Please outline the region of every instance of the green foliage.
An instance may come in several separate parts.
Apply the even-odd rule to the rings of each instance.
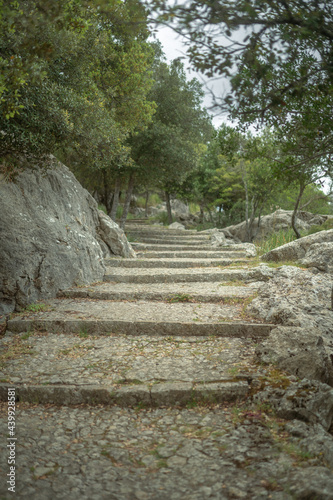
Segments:
[[[230,91],[216,104],[247,130],[249,124],[255,124],[258,129],[267,126],[275,129],[274,150],[265,157],[270,159],[275,176],[287,186],[291,184],[298,185],[298,193],[294,203],[295,215],[307,185],[319,183],[325,176],[333,177],[333,117],[332,113],[333,99],[332,33],[333,13],[333,2],[325,2],[296,0],[292,2],[247,0],[238,2],[228,1],[191,0],[184,5],[171,5],[166,2],[149,1],[161,15],[164,23],[168,21],[187,37],[188,53],[195,68],[209,76],[221,75],[229,79]],[[240,145],[236,132],[230,132],[222,147],[223,153],[230,160]],[[292,225],[299,238],[294,215]],[[247,169],[243,182],[248,174]]]
[[[2,68],[0,83],[0,101],[1,105],[0,124],[2,132],[0,156],[3,173],[8,177],[13,166],[23,168],[32,164],[41,166],[49,162],[50,152],[87,179],[85,184],[91,187],[89,176],[93,169],[102,170],[116,164],[126,167],[130,164],[129,149],[125,144],[126,136],[137,128],[142,128],[148,123],[154,110],[154,103],[145,99],[152,82],[149,67],[153,54],[151,47],[145,41],[148,35],[145,13],[137,1],[123,3],[98,0],[93,1],[61,0],[54,2],[50,0],[20,0],[10,2],[5,7],[1,1],[0,36],[0,64]]]
[[[191,295],[187,294],[183,294],[179,293],[167,299],[167,301],[171,303],[182,302],[193,302],[193,298]]]
[[[321,231],[333,229],[333,218],[327,220],[321,225],[313,225],[306,233],[306,235],[314,234]]]
[[[178,60],[174,60],[169,66],[164,62],[157,60],[154,67],[154,75],[155,82],[148,97],[157,104],[156,112],[151,123],[146,130],[132,137],[130,142],[132,149],[132,156],[140,171],[141,182],[170,193],[176,193],[188,174],[192,170],[197,166],[202,146],[210,137],[212,130],[211,123],[206,111],[202,109],[203,90],[197,79],[187,80],[183,64]]]
[[[164,212],[160,212],[154,216],[149,218],[150,221],[156,223],[161,223],[165,226],[169,226],[168,215],[166,211],[162,211]]]
[[[162,203],[162,199],[160,197],[157,193],[153,193],[149,195],[148,203],[150,206],[154,206],[158,205]]]
[[[49,310],[50,306],[43,303],[37,303],[35,304],[31,304],[26,307],[25,310],[29,312],[41,312]]]
[[[292,241],[295,240],[295,236],[294,232],[291,228],[287,230],[282,230],[272,233],[271,235],[264,239],[256,242],[256,247],[257,245],[259,255],[262,255],[274,249]]]
[[[333,20],[333,7],[331,2],[320,2],[316,0],[285,2],[275,0],[264,2],[254,0],[236,1],[227,1],[191,0],[184,5],[176,3],[171,4],[157,0],[150,0],[149,4],[154,7],[161,16],[163,23],[168,22],[186,36],[189,56],[194,67],[208,76],[216,74],[225,76],[230,79],[231,89],[225,100],[225,106],[229,111],[231,106],[248,115],[255,115],[258,119],[269,114],[278,113],[283,107],[288,105],[288,99],[300,97],[312,87],[317,78],[322,81],[317,89],[323,98],[331,93],[333,68],[331,63],[333,34],[331,28]],[[257,84],[266,91],[257,90]],[[262,99],[256,99],[259,93]]]
[[[106,208],[105,205],[101,204],[99,204],[98,207],[98,209],[102,211],[106,214],[107,214]]]

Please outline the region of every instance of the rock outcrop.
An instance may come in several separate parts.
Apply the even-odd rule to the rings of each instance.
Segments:
[[[331,358],[326,350],[320,329],[311,328],[289,327],[285,327],[279,326],[271,331],[268,339],[263,341],[256,349],[256,353],[262,362],[276,365],[279,369],[284,370],[301,378],[306,378],[310,380],[316,380],[333,386],[333,367]],[[328,341],[328,350],[332,350]]]
[[[267,340],[263,341],[256,349],[256,353],[260,361],[266,363],[272,363],[291,374],[314,381],[316,380],[333,386],[333,313],[331,301],[332,280],[330,274],[316,274],[291,266],[283,266],[274,272],[274,276],[258,289],[258,297],[253,300],[247,310],[250,314],[263,320],[280,326],[272,330]]]
[[[182,224],[178,222],[174,222],[168,226],[170,230],[171,229],[180,230],[185,230],[185,226]]]
[[[78,182],[69,169],[58,162],[55,166],[45,171],[29,170],[19,175],[15,183],[6,183],[0,180],[0,315],[23,309],[31,302],[55,296],[58,291],[76,284],[85,284],[102,280],[105,271],[104,257],[119,255],[126,257],[136,256],[124,234],[114,222],[98,210],[96,201],[90,195]]]
[[[333,273],[333,229],[322,231],[296,240],[274,249],[260,257],[264,261],[298,261],[306,266],[328,273]]]
[[[262,217],[260,219],[256,218],[254,221],[252,229],[252,240],[260,240],[275,232],[288,229],[291,227],[291,223],[292,211],[290,211],[279,209],[273,213]],[[333,219],[333,216],[325,215],[315,215],[308,212],[300,211],[297,216],[297,225],[300,230],[307,230],[314,225],[321,225],[328,219]],[[242,223],[222,229],[226,236],[230,236],[243,242],[247,241],[246,221],[243,221]]]

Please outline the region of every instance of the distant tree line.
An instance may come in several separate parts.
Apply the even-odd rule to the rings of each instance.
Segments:
[[[171,196],[194,201],[214,219],[217,208],[221,224],[247,220],[249,240],[254,218],[290,195],[294,204],[293,226],[297,235],[296,214],[311,190],[314,199],[325,199],[319,184],[325,176],[332,176],[333,77],[332,60],[332,6],[328,3],[293,1],[191,1],[175,6],[156,0],[145,6],[137,0],[0,0],[0,172],[7,181],[14,180],[16,174],[26,168],[51,167],[51,154],[72,169],[82,183],[105,207],[110,216],[115,220],[121,192],[126,192],[120,224],[124,226],[133,192],[155,190],[163,193],[171,221]],[[179,32],[187,34],[190,58],[195,68],[209,75],[222,74],[229,78],[230,92],[218,105],[228,112],[231,119],[237,119],[237,127],[224,126],[214,131],[210,117],[202,105],[204,91],[197,79],[187,80],[183,64],[177,59],[168,65],[158,43],[150,41],[152,8],[161,23],[172,23]],[[250,124],[259,128],[255,135],[244,132]],[[244,33],[244,39],[239,42],[239,33]]]

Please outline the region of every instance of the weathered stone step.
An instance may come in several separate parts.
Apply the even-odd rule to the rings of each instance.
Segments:
[[[132,242],[131,245],[135,251],[145,250],[150,251],[183,251],[198,250],[198,247],[202,251],[206,250],[211,252],[213,247],[210,245],[190,245],[174,244],[170,245],[158,244],[148,244],[136,242]]]
[[[152,258],[154,259],[163,258],[172,259],[170,258],[193,259],[201,259],[224,258],[236,259],[246,257],[246,253],[242,250],[235,251],[224,248],[220,250],[212,250],[212,247],[210,247],[210,251],[203,251],[199,250],[189,251],[184,250],[182,251],[175,251],[171,250],[167,251],[142,251],[135,249],[137,257],[141,259],[142,258],[148,259]]]
[[[158,259],[154,258],[148,259],[144,259],[140,258],[136,259],[115,258],[105,260],[105,265],[108,267],[113,267],[120,268],[118,267],[131,268],[187,268],[202,267],[225,266],[229,266],[236,261],[230,258],[200,259],[195,259],[195,261],[189,259],[173,258]],[[246,264],[249,260],[239,258],[236,262]]]
[[[126,236],[138,238],[143,239],[150,238],[162,240],[167,239],[175,240],[173,239],[190,240],[192,239],[200,241],[211,241],[211,235],[206,235],[198,233],[199,232],[194,233],[190,233],[187,231],[176,232],[156,230],[152,231],[146,230],[132,230],[126,232]]]
[[[195,337],[133,337],[121,336],[84,338],[73,336],[48,334],[44,335],[33,334],[27,339],[23,340],[17,335],[7,335],[1,340],[2,348],[21,347],[23,354],[3,367],[1,374],[0,399],[7,400],[8,396],[6,389],[8,385],[16,387],[16,395],[20,401],[60,404],[117,404],[121,406],[132,406],[141,402],[148,406],[184,404],[195,400],[220,402],[242,399],[248,395],[251,382],[256,376],[256,366],[253,361],[254,351],[253,341],[249,339],[230,339]]]
[[[135,270],[130,268],[108,268],[104,277],[104,281],[120,283],[161,283],[161,285],[165,283],[200,282],[217,282],[243,280],[246,281],[253,281],[268,280],[269,276],[259,268],[247,269],[229,269],[207,268],[171,269],[166,268],[158,269],[139,269]]]
[[[256,292],[259,284],[253,284],[246,286],[221,286],[220,282],[215,282],[204,283],[193,282],[191,283],[164,283],[162,288],[160,284],[107,283],[97,284],[93,286],[77,287],[66,290],[59,293],[59,297],[74,298],[88,298],[104,300],[138,300],[180,302],[213,302],[230,303],[239,301],[252,295]]]
[[[8,401],[8,388],[15,388],[17,401],[35,404],[49,404],[62,406],[77,405],[116,405],[120,407],[161,407],[184,406],[197,403],[215,404],[245,400],[249,396],[250,388],[248,380],[233,381],[223,380],[218,382],[198,384],[179,382],[170,383],[166,382],[157,383],[152,386],[145,384],[124,385],[125,387],[84,385],[31,385],[26,383],[20,384],[6,384],[0,383],[0,401]]]
[[[211,249],[210,240],[206,238],[204,239],[199,239],[191,237],[192,238],[186,238],[175,237],[174,239],[168,238],[155,238],[141,237],[136,239],[131,241],[131,245],[156,245],[179,246],[205,246],[209,245]]]
[[[126,234],[130,234],[135,233],[144,235],[149,234],[155,234],[159,236],[162,235],[176,235],[185,236],[189,235],[200,236],[208,236],[202,233],[195,230],[188,230],[170,229],[166,227],[149,225],[145,226],[146,225],[134,225],[126,224],[125,231]],[[210,237],[209,233],[208,237]]]
[[[244,319],[243,304],[231,305],[176,303],[147,302],[143,301],[129,302],[104,301],[88,299],[58,299],[48,302],[48,310],[37,312],[24,312],[9,320],[7,326],[8,331],[17,333],[35,330],[64,333],[77,333],[84,332],[95,335],[108,333],[132,335],[161,335],[208,336],[212,335],[228,337],[266,337],[271,329],[272,325],[256,323],[250,318]]]

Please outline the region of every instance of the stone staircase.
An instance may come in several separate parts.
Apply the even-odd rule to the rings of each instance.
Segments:
[[[246,398],[256,377],[256,370],[252,360],[255,341],[267,337],[273,325],[259,323],[246,315],[246,306],[255,295],[261,277],[246,267],[249,262],[243,251],[228,247],[218,251],[212,249],[209,235],[199,235],[194,231],[167,230],[137,224],[128,226],[127,232],[138,259],[108,259],[104,282],[63,291],[57,299],[48,301],[45,305],[32,306],[26,311],[11,318],[8,323],[8,330],[14,334],[39,332],[39,338],[32,347],[35,356],[26,355],[24,361],[13,362],[4,376],[17,385],[17,393],[20,401],[63,404],[115,404],[125,406],[185,405],[191,401],[233,401]],[[48,334],[57,334],[51,348]],[[1,384],[2,399],[6,393],[6,384]],[[233,269],[227,267],[234,263],[242,267]]]
[[[0,433],[3,437],[4,453],[0,453],[0,500],[32,498],[36,500],[216,500],[262,500],[333,499],[333,475],[326,462],[333,448],[333,438],[318,425],[312,426],[302,421],[277,418],[265,398],[267,384],[278,391],[292,383],[290,378],[272,368],[258,365],[254,360],[255,345],[268,335],[273,325],[259,323],[247,314],[246,306],[256,294],[259,284],[268,279],[267,272],[235,247],[212,251],[208,235],[150,227],[142,223],[129,226],[127,231],[139,258],[130,260],[114,258],[108,262],[104,282],[64,290],[57,299],[32,305],[21,313],[12,315],[5,334],[0,340]],[[8,393],[16,396],[15,427],[9,418]],[[15,486],[14,492],[8,490],[8,477]],[[9,459],[14,460],[15,471],[9,468]],[[256,401],[255,394],[264,396]]]

